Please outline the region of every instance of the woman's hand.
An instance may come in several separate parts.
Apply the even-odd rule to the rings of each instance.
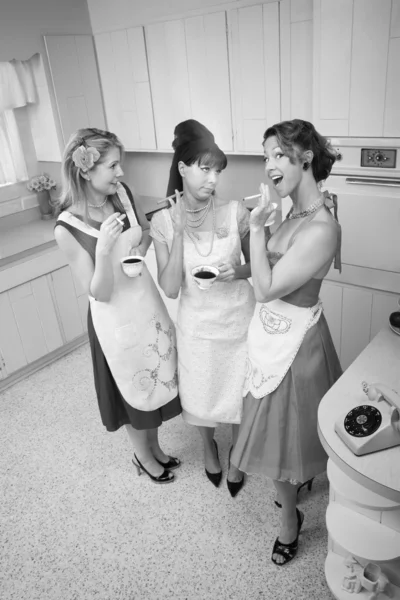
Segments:
[[[218,266],[219,272],[218,277],[217,275],[216,281],[225,282],[229,282],[233,281],[236,277],[235,269],[232,265],[231,263],[226,263]]]
[[[102,224],[100,228],[100,234],[97,242],[96,253],[107,255],[111,252],[115,244],[123,229],[123,224],[119,220],[126,218],[126,215],[122,215],[118,211],[109,216]]]
[[[269,187],[265,184],[261,183],[260,188],[261,196],[259,200],[258,206],[251,211],[249,223],[251,232],[256,232],[264,229],[265,224],[275,209],[273,205],[270,200]]]
[[[179,235],[183,234],[187,222],[186,209],[180,193],[178,190],[175,190],[175,203],[171,197],[170,202],[172,207],[171,216],[174,232]]]

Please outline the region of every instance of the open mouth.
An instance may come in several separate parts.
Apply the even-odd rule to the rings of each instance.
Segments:
[[[272,176],[271,178],[275,187],[276,187],[282,182],[283,178],[283,176],[275,175],[276,176]]]

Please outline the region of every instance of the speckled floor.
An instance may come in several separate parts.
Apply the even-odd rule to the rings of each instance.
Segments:
[[[201,443],[195,431],[178,418],[162,427],[160,437],[165,450],[182,458],[184,464],[176,473],[177,482],[163,486],[155,485],[145,476],[138,477],[131,464],[132,448],[124,430],[111,434],[104,430],[98,414],[93,386],[88,345],[84,346],[0,395],[1,478],[0,517],[0,599],[5,600],[199,600],[332,600],[324,575],[327,536],[324,524],[328,487],[325,475],[316,479],[311,493],[301,491],[300,502],[306,516],[298,556],[290,565],[280,569],[270,561],[271,547],[279,526],[279,510],[273,503],[274,493],[265,478],[252,476],[236,499],[231,499],[224,482],[217,490],[207,480],[203,470]],[[225,475],[231,428],[222,425],[216,432]]]

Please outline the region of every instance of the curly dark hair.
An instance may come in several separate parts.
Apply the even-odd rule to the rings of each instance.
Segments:
[[[326,179],[329,175],[333,165],[338,158],[337,153],[331,145],[330,141],[319,133],[317,131],[312,123],[299,119],[293,119],[293,120],[281,122],[270,127],[264,133],[263,144],[270,136],[275,136],[284,153],[288,156],[291,163],[293,164],[302,157],[304,151],[311,150],[313,153],[313,158],[311,164],[313,174],[317,183]]]

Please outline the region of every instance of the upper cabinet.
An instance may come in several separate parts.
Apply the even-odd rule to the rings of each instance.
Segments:
[[[105,128],[104,113],[103,108],[97,67],[93,44],[93,38],[89,35],[54,35],[44,37],[49,61],[64,143],[68,142],[69,137],[79,128],[92,127]]]
[[[151,93],[143,28],[139,26],[125,30],[95,35],[95,42],[98,59],[108,129],[119,136],[127,150],[151,150],[157,148],[156,142]]]
[[[226,12],[217,12],[211,14],[153,24],[146,26],[146,39],[157,142],[158,149],[164,150],[171,149],[174,128],[179,122],[191,118],[199,120],[213,132],[217,142],[224,151],[233,150],[227,38],[226,31]]]
[[[280,121],[281,109],[279,18],[279,2],[272,2],[228,11],[228,30],[231,90],[234,138],[234,150],[240,152],[261,152],[262,136],[267,126]]]
[[[279,5],[280,11],[280,50],[281,54],[280,65],[281,97],[281,119],[285,120],[297,118],[312,121],[312,92],[313,70],[313,9],[312,0],[282,0]]]
[[[400,13],[399,0],[314,0],[314,73],[313,116],[316,127],[327,135],[362,137],[394,137],[400,135]]]

